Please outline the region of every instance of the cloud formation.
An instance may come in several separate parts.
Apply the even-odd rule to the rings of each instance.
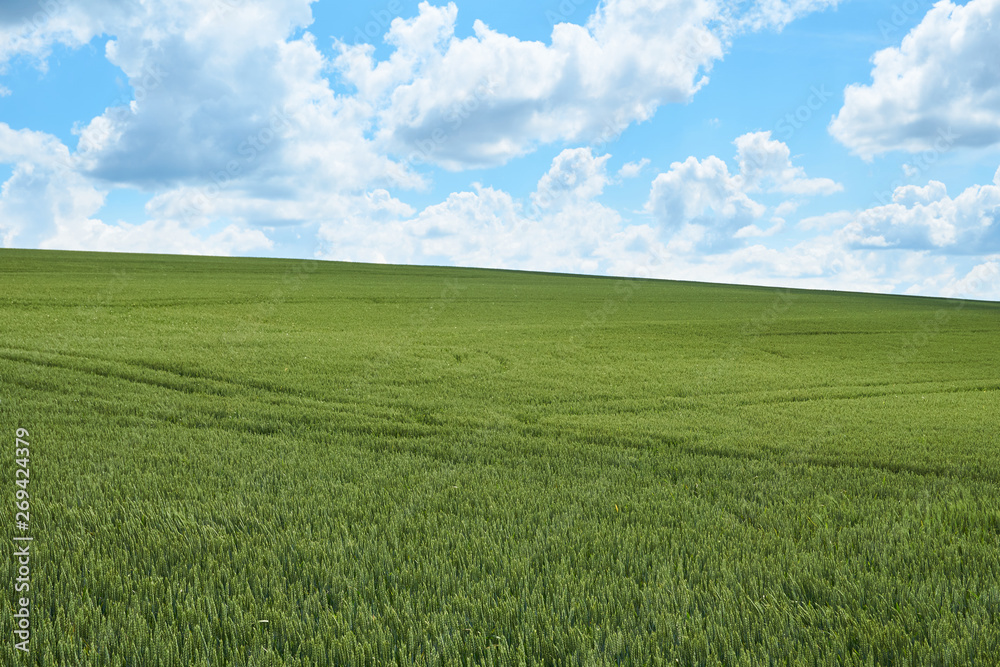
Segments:
[[[312,22],[309,1],[248,3],[236,10],[228,3],[154,0],[105,6],[67,0],[53,3],[51,14],[40,24],[8,22],[0,30],[20,31],[42,45],[73,41],[58,27],[84,11],[90,18],[78,22],[114,36],[104,43],[105,56],[127,76],[134,100],[114,105],[74,130],[79,137],[75,150],[49,136],[48,143],[59,146],[62,171],[45,170],[46,153],[21,152],[18,174],[4,185],[0,208],[8,214],[3,225],[5,243],[100,248],[102,243],[119,250],[159,249],[193,253],[200,246],[222,254],[272,247],[267,232],[276,226],[319,223],[365,206],[366,194],[383,187],[414,188],[425,182],[413,169],[382,154],[366,136],[368,119],[362,106],[351,97],[335,95],[328,80],[329,64],[308,32],[293,40],[289,35]],[[146,207],[147,220],[118,225],[95,219],[109,190],[124,187],[155,192]],[[101,194],[83,209],[62,204],[59,211],[76,210],[72,216],[47,214],[43,207],[20,206],[38,196],[43,170],[45,186],[57,197],[81,199],[86,188]],[[46,50],[23,40],[14,45],[24,53],[43,56]]]
[[[724,53],[717,4],[708,0],[611,0],[601,4],[584,26],[561,22],[552,29],[551,43],[525,41],[497,32],[477,19],[473,36],[459,40],[454,34],[458,9],[453,2],[442,8],[421,2],[418,17],[394,20],[385,39],[395,50],[387,60],[376,62],[372,45],[341,45],[336,64],[345,80],[357,88],[359,99],[370,105],[377,117],[377,135],[387,150],[406,156],[415,154],[450,169],[499,165],[533,150],[537,145],[559,141],[596,142],[609,140],[633,123],[649,119],[662,104],[688,101],[708,80],[705,74]]]
[[[10,246],[15,238],[37,244],[58,230],[84,223],[103,206],[108,190],[96,187],[91,181],[74,170],[74,161],[67,147],[55,137],[45,133],[28,130],[14,130],[0,121],[0,163],[13,164],[13,173],[0,190],[0,231],[3,235],[4,245]]]
[[[738,20],[739,27],[745,30],[782,29],[797,18],[807,14],[832,8],[836,8],[840,0],[758,0],[751,4],[745,15],[741,16]]]
[[[934,5],[919,24],[903,40],[900,46],[882,50],[873,55],[872,84],[852,84],[846,88],[844,105],[829,127],[830,133],[855,154],[867,160],[892,150],[910,151],[942,150],[942,135],[952,137],[951,145],[978,147],[996,145],[1000,140],[1000,42],[995,26],[1000,25],[1000,0],[972,0],[960,6],[946,0]]]
[[[644,209],[625,215],[602,200],[633,188],[655,155],[640,156],[609,175],[610,144],[625,128],[650,120],[665,104],[689,102],[707,84],[712,69],[742,32],[781,29],[800,15],[838,6],[837,0],[756,0],[728,4],[711,0],[604,0],[582,26],[558,20],[546,42],[524,41],[476,21],[471,36],[456,37],[457,5],[421,3],[415,15],[390,22],[385,57],[376,58],[373,46],[336,44],[329,58],[308,31],[313,19],[309,0],[204,3],[193,0],[13,0],[0,5],[0,69],[14,57],[25,57],[41,69],[55,46],[95,45],[124,73],[135,99],[115,102],[74,129],[77,145],[46,133],[0,126],[0,162],[13,166],[0,194],[0,241],[32,247],[226,254],[267,252],[283,239],[302,235],[301,252],[337,259],[467,265],[922,293],[994,294],[998,266],[997,183],[973,186],[950,198],[943,178],[886,192],[881,206],[808,218],[796,224],[790,217],[810,198],[842,190],[832,178],[809,178],[786,144],[763,131],[737,137],[734,159],[687,157],[652,178]],[[864,158],[892,150],[939,150],[996,143],[996,72],[982,56],[997,53],[981,26],[996,19],[998,0],[972,0],[965,5],[938,3],[899,47],[876,54],[871,85],[851,87],[830,132]],[[404,200],[439,174],[429,164],[457,170],[504,164],[548,144],[561,151],[539,171],[534,191],[517,195],[495,187],[463,184],[416,208]],[[143,220],[107,221],[109,194],[119,187],[150,192]],[[906,165],[913,181],[927,165]],[[779,234],[790,227],[813,238]]]
[[[206,225],[186,225],[174,220],[150,221],[140,224],[108,224],[96,217],[104,205],[109,191],[75,169],[80,159],[55,137],[45,133],[26,130],[12,130],[6,123],[0,123],[0,163],[14,164],[13,174],[0,190],[0,231],[4,246],[11,246],[16,237],[20,245],[55,249],[225,255],[269,248],[273,244],[262,231],[230,223],[217,232]]]
[[[565,149],[556,157],[525,203],[506,192],[477,184],[472,191],[451,193],[443,202],[428,206],[414,216],[386,218],[374,225],[363,215],[325,224],[320,228],[320,237],[328,243],[324,255],[332,259],[408,263],[439,263],[498,268],[513,267],[572,272],[601,272],[610,269],[608,247],[621,233],[621,216],[596,200],[608,182],[606,167],[609,155],[595,156],[590,148]]]
[[[828,178],[807,178],[804,168],[792,165],[790,149],[782,141],[771,139],[771,133],[767,131],[750,133],[738,137],[734,142],[737,147],[737,156],[743,189],[749,192],[762,191],[804,196],[829,195],[843,190],[843,186]]]
[[[773,228],[770,232],[761,229],[754,223],[764,216],[769,208],[750,197],[750,193],[765,192],[804,196],[832,194],[842,189],[841,185],[827,178],[808,179],[803,168],[792,165],[788,146],[771,138],[770,132],[754,132],[736,138],[738,173],[731,174],[726,163],[714,155],[701,160],[692,156],[681,162],[674,162],[668,171],[655,176],[645,210],[664,229],[674,233],[688,225],[696,225],[700,230],[699,242],[706,247],[727,242],[734,238],[769,235],[781,228]]]
[[[923,187],[909,185],[900,187],[893,192],[893,203],[861,211],[846,228],[855,247],[887,248],[900,248],[954,254],[975,254],[1000,252],[1000,169],[998,169],[992,184],[971,186],[953,199],[947,195],[945,184],[933,180]]]
[[[8,62],[17,55],[33,59],[41,71],[47,69],[47,59],[55,45],[59,44],[72,48],[79,47],[90,42],[93,38],[104,33],[113,33],[115,28],[128,16],[134,16],[141,6],[139,0],[5,0],[0,6],[0,73],[4,72]]]

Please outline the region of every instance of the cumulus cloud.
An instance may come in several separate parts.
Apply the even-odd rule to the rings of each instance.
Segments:
[[[748,191],[763,191],[805,196],[818,195],[828,195],[844,190],[841,185],[828,178],[808,178],[803,167],[792,166],[790,151],[787,145],[780,141],[771,139],[771,132],[746,133],[735,140],[739,165],[743,186]]]
[[[373,46],[339,44],[340,54],[335,62],[343,78],[357,88],[358,94],[377,113],[377,135],[389,151],[454,169],[500,165],[541,145],[558,141],[605,143],[633,124],[650,119],[661,105],[689,101],[708,81],[708,74],[738,33],[769,28],[780,29],[799,16],[837,5],[838,0],[759,0],[731,5],[710,0],[609,0],[601,3],[583,26],[562,21],[554,26],[548,43],[525,41],[497,32],[479,20],[473,24],[474,35],[465,39],[455,38],[456,4],[438,7],[422,1],[416,18],[393,20],[385,40],[395,49],[387,60],[375,61]]]
[[[765,28],[781,29],[796,19],[806,14],[831,8],[836,8],[840,0],[759,0],[752,4],[748,11],[739,20],[739,24],[743,29],[758,30]]]
[[[951,254],[980,254],[1000,251],[1000,169],[991,184],[971,186],[954,198],[948,197],[944,183],[933,181],[922,187],[909,185],[900,187],[893,192],[893,203],[864,210],[855,215],[853,221],[845,227],[850,236],[851,243],[857,247],[885,247],[932,251]]]
[[[334,95],[325,76],[326,62],[309,34],[287,40],[293,29],[304,27],[312,20],[307,0],[284,3],[255,3],[222,13],[215,3],[172,3],[157,22],[129,22],[120,26],[106,48],[107,58],[125,72],[137,94],[132,104],[110,108],[80,130],[79,151],[87,158],[83,165],[91,175],[117,185],[133,185],[154,189],[224,179],[230,188],[257,192],[286,190],[304,176],[335,184],[340,191],[364,189],[380,183],[417,185],[420,179],[379,153],[365,136],[366,116],[353,99]],[[162,22],[174,23],[174,30],[164,35]]]
[[[128,252],[151,252],[173,254],[226,256],[258,250],[270,249],[274,244],[261,230],[242,228],[232,223],[217,233],[201,234],[176,222],[148,222],[137,225],[122,223],[115,225],[107,224],[99,220],[88,219],[71,226],[60,226],[56,234],[38,245],[44,249]]]
[[[770,228],[765,229],[755,224],[744,227],[740,229],[735,233],[734,238],[771,237],[783,230],[785,227],[785,220],[781,218],[777,217],[773,219],[773,223]]]
[[[4,245],[9,247],[18,239],[34,245],[59,228],[85,221],[103,206],[108,191],[96,187],[73,169],[73,159],[67,147],[57,138],[46,133],[27,130],[13,130],[5,123],[0,122],[0,162],[13,165],[13,173],[0,189],[0,229],[3,233]]]
[[[735,230],[750,223],[764,214],[766,207],[751,199],[743,189],[742,179],[738,176],[731,175],[725,162],[713,155],[700,161],[692,156],[682,163],[674,162],[668,172],[660,174],[654,179],[646,209],[663,227],[674,230],[687,223],[700,223],[707,227]]]
[[[52,181],[55,185],[75,182],[105,194],[115,187],[135,187],[156,193],[147,206],[148,221],[116,229],[78,223],[75,231],[60,226],[54,242],[73,247],[97,238],[121,248],[137,247],[138,238],[183,237],[182,228],[192,235],[176,249],[194,248],[200,238],[216,250],[269,246],[264,232],[238,234],[232,230],[319,223],[359,207],[372,192],[390,187],[417,188],[425,182],[410,166],[389,159],[367,136],[369,117],[367,107],[350,96],[336,96],[328,81],[329,66],[308,32],[292,40],[291,34],[311,23],[309,0],[290,2],[254,2],[234,9],[226,3],[170,2],[116,3],[112,12],[99,3],[56,2],[45,22],[0,24],[0,30],[19,30],[48,45],[60,41],[48,33],[67,17],[89,8],[89,20],[114,38],[105,41],[105,56],[125,73],[135,99],[111,104],[103,113],[74,129],[79,138],[75,150],[61,147],[61,161],[73,174]],[[24,205],[19,216],[3,223],[6,242],[28,243],[55,228],[52,216]],[[19,175],[4,186],[7,212],[19,201],[30,201],[28,180]],[[231,223],[236,226],[225,233],[219,230]],[[99,202],[87,215],[100,210]]]
[[[1000,22],[1000,0],[971,0],[963,6],[946,1],[936,3],[917,26],[904,38],[900,46],[879,51],[873,57],[872,84],[852,84],[846,88],[844,105],[829,127],[831,134],[854,153],[867,160],[891,150],[911,151],[946,150],[953,145],[980,147],[994,145],[1000,140],[1000,67],[1000,44],[995,29]]]
[[[530,196],[534,206],[542,210],[556,207],[564,208],[567,204],[593,199],[601,194],[608,181],[606,171],[606,163],[610,155],[594,157],[590,148],[565,149],[554,159],[550,169],[538,182],[536,191]]]
[[[974,266],[964,277],[950,279],[938,292],[944,296],[963,298],[975,298],[995,300],[1000,300],[1000,260],[994,259]]]
[[[134,14],[139,6],[138,0],[5,0],[0,6],[0,74],[4,71],[6,64],[16,56],[23,56],[33,59],[41,70],[48,68],[46,60],[55,44],[60,44],[73,48],[89,43],[95,37],[109,31],[125,17]]]
[[[321,256],[337,259],[452,264],[883,291],[915,289],[996,296],[999,256],[953,254],[997,250],[997,182],[949,197],[943,183],[898,188],[888,204],[865,212],[822,216],[799,224],[823,230],[817,237],[790,246],[777,234],[804,197],[834,193],[841,187],[828,179],[810,178],[793,162],[789,148],[762,132],[737,138],[735,164],[713,156],[676,162],[652,181],[645,225],[629,222],[599,200],[612,184],[639,175],[649,160],[628,163],[609,179],[604,151],[580,147],[561,151],[525,198],[479,184],[416,211],[396,191],[425,186],[424,162],[457,169],[502,163],[548,142],[603,143],[666,104],[691,100],[734,37],[744,30],[779,29],[801,14],[837,6],[836,0],[802,0],[720,3],[713,0],[606,0],[583,25],[557,24],[546,42],[522,41],[476,21],[471,37],[456,38],[457,6],[421,4],[416,16],[394,20],[387,35],[389,57],[376,61],[373,47],[340,45],[333,61],[324,57],[307,31],[311,18],[309,0],[243,2],[237,12],[224,3],[189,0],[54,0],[44,3],[15,0],[0,5],[0,69],[13,56],[27,56],[41,68],[54,45],[103,44],[107,59],[125,73],[135,99],[115,103],[77,128],[75,148],[48,134],[0,126],[0,161],[13,167],[0,192],[0,233],[6,246],[230,254],[271,250],[284,225],[317,237]],[[960,46],[976,29],[971,18],[942,66],[969,75],[967,102],[988,127],[990,69],[973,74]],[[124,186],[151,190],[145,220],[112,223],[100,218],[110,189]],[[919,64],[932,61],[935,54],[903,44],[897,52]],[[933,86],[924,94],[941,109],[950,110],[949,97]],[[973,0],[965,7],[948,9],[945,24],[960,13],[996,4]],[[348,94],[333,91],[330,76],[357,89]],[[962,127],[963,142],[976,130]]]
[[[72,166],[70,151],[58,138],[46,133],[26,129],[14,130],[6,123],[0,121],[0,163],[13,164],[31,164],[47,169],[68,168]]]
[[[682,163],[676,161],[667,172],[656,175],[645,210],[666,230],[674,232],[686,225],[697,225],[706,231],[700,241],[704,244],[718,243],[729,239],[771,235],[781,230],[785,222],[776,217],[771,227],[765,230],[755,224],[769,209],[751,197],[749,193],[766,192],[805,196],[830,194],[843,188],[829,178],[809,179],[802,168],[792,165],[788,147],[784,143],[770,138],[770,132],[756,132],[740,136],[734,142],[737,148],[738,173],[731,174],[726,163],[714,155],[700,161],[692,156]],[[774,213],[780,215],[794,208],[784,201]]]
[[[105,44],[106,58],[125,73],[135,99],[115,102],[101,114],[73,130],[79,137],[75,151],[50,136],[20,134],[2,139],[0,162],[16,163],[14,177],[5,182],[0,208],[3,240],[7,245],[130,250],[155,248],[180,252],[196,252],[200,242],[207,251],[222,254],[273,247],[266,231],[280,225],[316,226],[352,213],[378,220],[382,210],[408,215],[412,210],[388,194],[387,187],[416,188],[425,182],[409,165],[390,160],[368,137],[370,109],[353,97],[335,95],[328,80],[329,66],[308,32],[293,40],[290,35],[311,23],[310,2],[254,2],[235,9],[228,4],[192,1],[93,4],[54,0],[48,13],[37,21],[19,21],[27,7],[6,5],[0,29],[24,37],[6,52],[43,56],[54,43],[81,44],[99,32],[113,35]],[[131,186],[155,193],[146,206],[147,220],[110,224],[96,218],[110,189]],[[72,18],[80,26],[93,26],[73,37],[59,28]],[[63,170],[57,173],[48,163],[57,156]],[[36,144],[14,154],[16,142]],[[36,203],[53,201],[53,211]]]
[[[618,213],[596,201],[608,181],[606,166],[609,155],[595,156],[589,148],[565,149],[554,158],[549,170],[539,180],[536,190],[523,203],[502,190],[477,185],[470,191],[452,193],[443,202],[426,207],[415,215],[384,220],[374,225],[367,215],[350,216],[322,225],[320,235],[327,245],[324,256],[333,259],[409,263],[434,263],[576,272],[604,272],[612,266],[615,248],[621,248],[621,219]]]
[[[648,158],[644,158],[636,162],[628,162],[621,167],[618,173],[619,178],[628,179],[637,177],[641,172],[650,162]]]
[[[262,231],[230,224],[216,233],[206,232],[203,225],[186,225],[174,220],[145,222],[141,224],[108,224],[96,217],[104,205],[108,191],[77,170],[79,159],[57,138],[45,133],[26,130],[12,130],[6,123],[0,123],[0,163],[14,164],[13,173],[0,189],[0,229],[4,246],[32,247],[83,250],[153,252],[226,255],[271,247],[272,243]]]
[[[373,192],[384,192],[397,210],[406,207],[387,192],[426,185],[419,166],[428,161],[456,168],[502,162],[541,143],[567,139],[605,140],[634,122],[648,119],[661,104],[688,100],[707,81],[705,75],[740,25],[738,16],[710,0],[611,0],[601,4],[584,26],[564,22],[554,27],[549,43],[522,41],[476,22],[472,38],[455,38],[456,6],[421,3],[416,17],[394,19],[386,38],[393,51],[387,60],[374,62],[372,46],[342,46],[334,63],[324,58],[306,29],[312,20],[309,0],[232,5],[191,0],[51,0],[43,3],[15,0],[0,7],[0,66],[16,54],[36,58],[40,67],[54,45],[80,46],[102,36],[106,58],[125,73],[134,99],[113,102],[104,112],[73,129],[79,140],[64,158],[80,187],[105,195],[115,187],[133,187],[156,193],[147,206],[147,223],[133,223],[129,233],[94,231],[86,238],[136,238],[137,229],[216,229],[230,221],[242,229],[325,223],[338,217],[377,214],[369,201]],[[606,183],[603,166],[570,188],[553,186],[565,174],[579,174],[574,166],[556,164],[531,204],[566,209],[572,201],[544,202],[546,196],[585,200]],[[29,192],[26,167],[5,186],[8,211]],[[801,3],[752,3],[747,11],[770,16],[786,4],[795,12],[812,10]],[[5,236],[27,233],[28,207],[5,223]],[[356,95],[335,94],[328,78],[332,71],[357,88]],[[51,230],[54,223],[39,212],[34,228]]]
[[[1000,298],[1000,281],[993,280],[1000,256],[954,258],[914,248],[865,246],[857,243],[856,213],[842,212],[815,219],[809,225],[824,230],[811,238],[790,244],[776,234],[785,224],[779,217],[760,225],[766,207],[740,197],[741,174],[732,175],[717,157],[676,163],[669,174],[682,177],[683,187],[693,187],[696,203],[685,212],[683,198],[673,203],[687,219],[730,213],[726,229],[739,243],[715,245],[710,253],[693,252],[712,239],[713,229],[695,223],[670,228],[629,222],[598,200],[608,180],[605,170],[608,155],[595,155],[589,149],[569,149],[559,154],[539,180],[535,192],[522,202],[505,191],[477,185],[470,191],[455,193],[415,214],[387,206],[377,221],[361,210],[322,225],[323,257],[330,259],[403,263],[443,264],[588,273],[873,292],[908,292],[975,298]],[[941,194],[941,187],[933,182],[923,188],[899,189],[900,202],[932,201]],[[531,204],[554,183],[567,184],[546,208]],[[739,225],[748,217],[756,222]]]
[[[554,26],[549,43],[525,41],[497,32],[479,20],[474,23],[474,35],[463,40],[453,36],[457,9],[453,2],[442,8],[421,2],[418,17],[393,20],[385,41],[396,48],[387,60],[375,62],[371,45],[339,45],[341,55],[335,60],[343,78],[358,89],[358,96],[377,112],[378,137],[390,151],[422,158],[450,169],[496,165],[529,152],[543,142],[608,140],[635,122],[648,120],[662,104],[688,101],[707,81],[705,74],[724,52],[717,4],[708,0],[610,0],[600,5],[585,26],[562,22]]]

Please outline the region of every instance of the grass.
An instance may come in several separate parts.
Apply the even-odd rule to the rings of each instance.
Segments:
[[[31,653],[13,649],[14,584],[0,610],[3,664],[58,665],[965,665],[994,663],[1000,643],[1000,345],[1000,303],[476,270],[286,261],[1,250],[0,260],[0,430],[7,439],[7,493],[14,494],[14,431],[26,428],[31,441]],[[16,532],[12,514],[3,527],[8,546]],[[3,562],[12,583],[17,563],[9,556]]]

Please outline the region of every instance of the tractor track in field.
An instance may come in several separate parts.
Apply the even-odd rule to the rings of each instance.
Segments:
[[[108,359],[103,357],[72,352],[62,352],[48,353],[30,349],[5,347],[0,349],[0,359],[138,383],[190,394],[203,394],[221,396],[247,396],[252,389],[272,396],[271,402],[276,405],[317,403],[328,408],[335,405],[353,406],[355,402],[347,400],[334,400],[265,383],[235,382],[222,378],[180,371],[146,363]],[[58,357],[84,360],[89,363],[86,367]]]
[[[154,388],[180,392],[186,394],[248,399],[265,402],[280,409],[290,407],[321,410],[328,415],[333,413],[341,417],[371,419],[377,421],[375,425],[358,425],[348,422],[337,422],[336,429],[342,432],[365,435],[377,434],[413,437],[427,437],[426,429],[414,429],[413,419],[408,419],[405,407],[368,405],[364,401],[351,399],[334,399],[293,391],[263,383],[235,382],[220,378],[180,372],[151,364],[112,360],[103,357],[71,352],[46,353],[26,348],[0,348],[0,359],[43,368],[51,368],[93,376],[135,383]],[[20,380],[15,376],[9,380],[32,389],[37,387]],[[88,362],[86,367],[58,357],[67,357]]]
[[[873,384],[837,387],[826,387],[826,392],[818,392],[816,388],[802,388],[794,390],[780,390],[780,393],[770,392],[770,396],[755,396],[739,391],[711,393],[686,397],[692,399],[708,399],[708,404],[724,403],[724,407],[761,405],[818,401],[858,400],[872,398],[923,394],[927,395],[1000,391],[1000,383],[994,379],[977,379],[960,381],[962,386],[943,385],[939,382],[929,383],[925,381],[897,382],[890,384]],[[721,401],[711,401],[715,397],[720,397]],[[721,397],[733,397],[729,400],[721,399]]]
[[[46,352],[28,348],[2,347],[0,351],[0,359],[127,381],[184,393],[220,396],[247,396],[256,391],[268,396],[267,401],[275,405],[294,405],[333,408],[343,412],[357,413],[357,400],[321,396],[263,382],[235,382],[222,377],[193,373],[146,362],[118,360],[68,351]],[[675,407],[742,407],[822,401],[848,401],[921,394],[930,395],[1000,391],[1000,381],[982,378],[948,383],[919,381],[801,388],[768,392],[764,395],[740,391],[714,392],[681,396],[663,396]],[[75,363],[71,360],[84,360],[85,364]]]
[[[831,456],[808,455],[801,452],[769,448],[755,451],[747,451],[702,445],[679,445],[675,451],[691,456],[734,461],[742,461],[779,466],[804,466],[828,469],[841,469],[848,468],[861,471],[868,470],[896,474],[910,474],[928,477],[949,477],[954,476],[992,483],[1000,482],[996,474],[989,474],[973,469],[942,465],[907,464],[876,461],[861,462],[847,458],[838,458]]]

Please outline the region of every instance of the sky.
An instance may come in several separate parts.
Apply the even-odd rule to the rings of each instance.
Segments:
[[[498,268],[1000,300],[1000,0],[934,3],[917,0],[541,0],[346,3],[320,0],[5,0],[0,6],[0,241],[4,247],[274,257]]]

